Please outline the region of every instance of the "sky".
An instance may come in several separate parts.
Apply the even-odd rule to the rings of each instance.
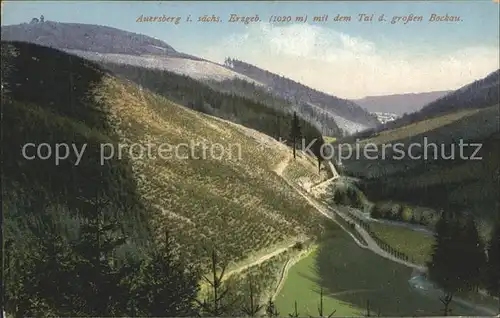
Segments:
[[[2,25],[24,23],[43,14],[46,20],[105,25],[154,37],[164,41],[179,51],[222,63],[226,57],[236,58],[293,79],[301,83],[340,97],[353,99],[368,96],[421,92],[456,89],[486,75],[499,68],[499,4],[489,0],[467,1],[364,1],[351,2],[324,1],[239,1],[142,2],[126,1],[15,1],[2,3]],[[180,17],[180,22],[135,22],[140,15],[153,16]],[[230,14],[242,16],[259,16],[260,21],[250,23],[228,22]],[[459,17],[459,21],[431,22],[428,18],[433,14]],[[220,17],[220,23],[198,22],[198,18],[206,15]],[[271,22],[270,16],[291,16],[291,22]],[[404,22],[403,18],[411,15],[424,17],[422,21]],[[352,17],[350,22],[336,22],[332,19],[338,15]],[[329,15],[327,22],[313,22],[313,16]],[[358,21],[359,14],[374,15],[372,21]],[[295,23],[296,16],[306,16],[308,21]],[[378,18],[383,14],[385,21],[379,23]],[[185,21],[189,15],[192,22]]]

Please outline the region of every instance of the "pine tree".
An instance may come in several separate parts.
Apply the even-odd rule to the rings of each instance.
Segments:
[[[70,269],[74,266],[71,261],[69,244],[63,237],[52,213],[48,213],[45,209],[39,209],[38,215],[29,214],[22,220],[9,220],[7,224],[9,233],[5,265],[5,310],[15,317],[50,315],[66,316],[78,314],[76,311],[71,311],[72,301],[70,290],[74,284],[72,278],[76,273]]]
[[[292,144],[293,154],[294,160],[296,157],[296,147],[297,143],[302,137],[301,129],[298,118],[296,112],[294,112],[293,115],[291,124],[290,137],[291,144]]]
[[[436,224],[435,233],[435,242],[433,247],[432,260],[427,264],[429,279],[434,282],[444,291],[445,295],[441,300],[444,306],[443,314],[446,316],[451,312],[449,306],[454,296],[463,286],[463,282],[461,264],[463,257],[459,244],[459,235],[460,227],[456,218],[450,216],[449,212],[442,212],[441,217]]]
[[[270,318],[279,317],[280,315],[277,309],[274,301],[270,298],[267,303],[265,308],[266,316]]]
[[[320,291],[320,299],[319,303],[317,307],[319,317],[325,317],[329,318],[333,317],[333,316],[336,312],[336,310],[334,310],[327,316],[324,315],[324,305],[323,301],[324,297],[323,292],[323,288],[321,288]]]
[[[279,114],[277,114],[276,117],[276,139],[280,141],[281,135],[281,126],[280,119],[281,119]]]
[[[482,280],[486,264],[486,258],[485,247],[479,235],[475,221],[473,217],[470,214],[466,219],[463,229],[460,233],[462,239],[460,241],[460,246],[462,250],[463,257],[461,262],[461,276],[464,280],[467,288],[469,290],[477,291],[482,282]]]
[[[320,137],[315,139],[312,147],[312,151],[316,157],[317,158],[318,166],[318,174],[320,174],[321,170],[321,164],[323,160],[323,153],[322,153],[324,142],[323,138],[320,135]]]
[[[73,245],[73,250],[76,256],[76,270],[81,273],[78,277],[81,290],[79,296],[88,315],[99,316],[106,316],[113,315],[113,311],[116,304],[116,300],[113,296],[121,293],[116,289],[119,284],[119,272],[115,265],[114,253],[118,247],[124,244],[126,240],[120,224],[117,220],[109,215],[109,201],[99,196],[90,200],[89,199],[79,198],[80,206],[79,213],[81,220],[79,237]]]
[[[229,288],[224,285],[224,277],[227,267],[227,263],[220,264],[219,257],[215,249],[212,249],[211,254],[211,277],[210,278],[204,275],[202,277],[208,285],[210,290],[210,296],[202,301],[195,299],[195,302],[198,304],[200,315],[213,317],[225,315],[228,311],[232,310],[234,303],[227,303],[229,294]]]
[[[486,281],[487,289],[490,294],[495,296],[499,298],[499,314],[500,312],[500,219],[495,222],[494,228],[492,232],[491,238],[488,244],[488,259],[486,273]]]
[[[175,258],[173,247],[174,242],[166,231],[163,246],[153,248],[141,259],[137,262],[130,262],[125,268],[123,277],[121,284],[125,289],[124,300],[127,304],[127,315],[136,316],[167,317],[196,316],[197,311],[192,304],[197,295],[199,290],[198,283],[199,279],[196,269],[181,261],[181,258]]]
[[[255,288],[254,284],[253,279],[254,278],[250,277],[249,282],[249,300],[248,304],[244,304],[242,307],[242,312],[248,317],[256,317],[260,311],[264,308],[264,305],[260,304],[258,304],[258,299],[256,299]]]

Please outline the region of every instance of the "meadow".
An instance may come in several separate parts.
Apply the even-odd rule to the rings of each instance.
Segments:
[[[358,247],[348,236],[342,235],[319,244],[315,251],[292,267],[282,290],[276,299],[276,303],[282,315],[286,315],[291,312],[295,301],[297,301],[299,314],[303,315],[317,315],[320,288],[324,290],[324,308],[326,315],[336,309],[335,316],[356,316],[365,315],[368,305],[372,316],[379,314],[386,316],[435,316],[441,314],[442,305],[437,298],[422,294],[412,288],[408,282],[412,274],[412,269],[383,258],[369,251]],[[454,315],[478,315],[479,313],[455,303],[452,305]]]
[[[416,264],[425,266],[426,262],[430,260],[432,252],[432,247],[434,243],[434,236],[418,231],[413,230],[408,228],[390,225],[374,222],[370,222],[370,228],[380,239],[388,244],[396,250],[399,251],[408,256],[411,261]]]

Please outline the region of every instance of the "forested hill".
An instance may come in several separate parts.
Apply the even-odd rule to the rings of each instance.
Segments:
[[[290,114],[296,112],[305,120],[314,126],[325,136],[329,136],[338,137],[343,135],[343,131],[339,127],[336,122],[334,117],[330,113],[312,105],[304,103],[300,104],[277,96],[259,85],[237,78],[220,81],[213,80],[208,82],[210,87],[220,91],[241,96],[266,105],[274,109]]]
[[[127,79],[151,91],[164,96],[182,105],[198,111],[234,122],[259,131],[278,140],[281,136],[283,140],[289,139],[293,114],[287,110],[284,101],[263,96],[257,100],[215,90],[206,84],[195,80],[189,77],[166,71],[113,63],[101,63],[106,69],[117,75]],[[317,148],[324,142],[320,131],[304,119],[299,118],[299,124],[301,128],[301,132],[306,144],[313,140],[317,140]]]
[[[112,63],[133,65],[141,67],[161,69],[189,76],[201,81],[207,81],[240,78],[251,82],[255,80],[215,63],[177,51],[171,45],[153,37],[126,31],[106,26],[98,25],[74,23],[66,23],[34,19],[31,23],[23,23],[15,25],[2,26],[2,39],[10,41],[22,41],[59,49],[86,59],[106,63]],[[337,111],[333,112],[327,107],[310,103],[303,99],[292,108],[301,117],[317,128],[324,135],[339,137],[338,126],[341,122],[342,129],[350,133],[364,129],[368,126],[357,120],[351,120],[349,116]],[[236,83],[235,88],[229,90],[226,82],[221,90],[229,93],[248,97],[248,92],[240,93],[241,83]],[[273,93],[282,99],[289,99],[287,94],[281,94],[282,87],[277,86],[279,94]],[[341,108],[350,107],[343,104],[348,101],[343,101]],[[273,104],[283,104],[282,101],[274,101]],[[334,105],[341,100],[335,99]],[[287,113],[290,108],[286,107]],[[222,87],[213,87],[217,89]]]
[[[194,305],[194,300],[199,296],[201,275],[208,269],[211,250],[223,261],[237,269],[249,263],[249,258],[275,248],[315,239],[325,232],[323,217],[292,187],[273,171],[292,155],[290,148],[257,131],[189,109],[143,87],[117,77],[97,63],[51,48],[29,43],[2,41],[2,128],[6,135],[2,147],[2,197],[4,253],[3,309],[9,317],[57,316],[62,317],[198,317],[204,309]],[[273,125],[286,133],[292,117],[250,100],[217,92],[189,78],[140,68],[115,66],[115,72],[127,73],[136,80],[187,105],[236,119],[272,134],[273,120],[281,119],[283,125]],[[242,278],[227,295],[234,305],[213,316],[241,317],[246,283]],[[298,155],[294,163],[294,173],[319,179],[314,160]],[[268,270],[258,267],[255,291],[259,296],[275,285]],[[303,131],[311,136],[319,132],[302,121]]]
[[[485,108],[490,107],[499,103],[500,95],[500,69],[499,69],[482,78],[460,88],[426,105],[419,111],[400,118],[392,122],[390,122],[378,128],[377,130],[384,130],[397,128],[415,122],[439,116],[461,110],[475,108]]]
[[[500,80],[500,69],[499,69],[482,78],[471,83],[424,106],[420,113],[424,116],[429,117],[451,112],[461,109],[472,108],[484,108],[489,107],[499,102]]]
[[[158,56],[181,57],[199,59],[177,51],[173,47],[161,40],[148,36],[118,29],[112,27],[99,25],[76,23],[65,23],[53,21],[35,21],[31,23],[23,23],[15,25],[1,26],[1,35],[2,41],[22,41],[65,50],[79,50],[103,53],[141,55],[149,54]]]
[[[379,124],[378,120],[367,111],[360,106],[351,101],[333,96],[306,86],[292,80],[267,71],[255,66],[236,59],[227,58],[225,62],[225,66],[239,73],[247,76],[267,86],[271,92],[285,99],[301,104],[311,104],[315,106],[353,123],[368,128],[372,128]],[[343,129],[342,125],[338,120],[337,124]],[[359,130],[355,128],[352,130]]]

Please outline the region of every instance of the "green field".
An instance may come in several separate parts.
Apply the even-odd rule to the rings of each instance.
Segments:
[[[432,246],[434,242],[434,237],[424,233],[407,228],[395,226],[374,222],[371,222],[370,225],[371,230],[375,232],[378,237],[395,249],[409,256],[412,263],[423,265],[430,259],[432,251]]]
[[[290,269],[287,280],[275,301],[282,317],[292,312],[294,307],[294,301],[298,302],[298,311],[301,316],[310,315],[317,315],[317,308],[319,301],[319,290],[323,286],[325,296],[324,301],[325,314],[337,309],[335,316],[357,316],[366,314],[366,305],[369,300],[372,315],[376,315],[379,310],[382,316],[407,316],[440,315],[442,306],[438,299],[421,294],[412,288],[408,282],[412,273],[411,269],[383,258],[367,250],[361,249],[349,238],[344,235],[319,245],[316,251],[296,264]],[[479,315],[455,303],[452,308],[455,315]]]

